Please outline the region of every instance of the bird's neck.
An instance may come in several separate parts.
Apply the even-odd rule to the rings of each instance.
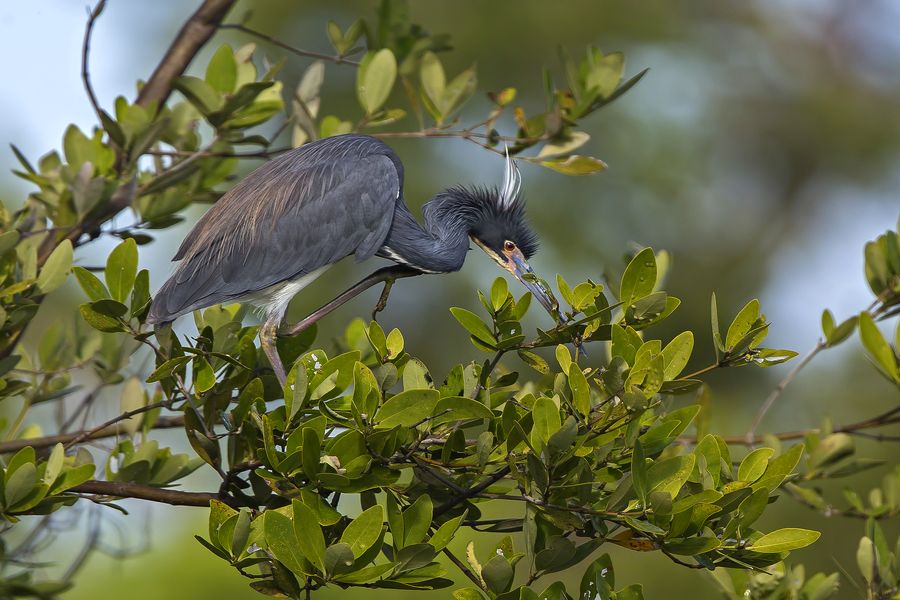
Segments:
[[[424,226],[419,223],[406,206],[402,199],[398,199],[391,229],[380,253],[387,258],[430,273],[444,273],[458,271],[463,265],[469,246],[469,235],[474,223],[474,214],[461,205],[453,189],[435,197],[423,207]]]

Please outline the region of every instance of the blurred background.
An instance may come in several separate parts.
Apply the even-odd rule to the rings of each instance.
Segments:
[[[892,0],[762,0],[758,2],[572,1],[564,3],[418,0],[411,7],[412,19],[433,33],[450,33],[455,50],[441,57],[451,75],[477,63],[480,89],[518,88],[517,104],[534,113],[542,108],[541,67],[550,66],[561,79],[556,47],[563,46],[577,58],[587,44],[626,52],[626,78],[649,66],[650,72],[627,96],[584,122],[592,140],[582,150],[609,163],[607,172],[588,177],[568,177],[529,164],[522,167],[529,213],[543,244],[532,265],[549,280],[559,271],[571,282],[599,276],[635,244],[669,250],[675,259],[666,290],[684,300],[673,321],[697,334],[693,367],[709,364],[713,356],[709,333],[709,295],[715,290],[726,323],[749,298],[758,297],[772,325],[767,346],[807,351],[817,342],[821,309],[830,308],[841,321],[872,301],[863,276],[863,244],[896,224],[900,208],[900,4]],[[86,6],[67,0],[0,4],[0,49],[6,74],[0,101],[0,140],[15,143],[31,159],[61,145],[62,132],[71,121],[87,131],[95,122],[78,74]],[[205,528],[206,510],[146,506],[125,502],[137,519],[104,512],[101,550],[88,560],[69,598],[255,598],[246,581],[191,539]],[[492,262],[475,252],[459,274],[401,281],[395,288],[382,324],[403,329],[409,352],[424,359],[439,380],[459,357],[481,360],[447,310],[452,304],[477,310],[476,288],[486,289],[498,272]],[[816,427],[827,414],[838,424],[873,415],[897,403],[896,391],[876,375],[854,340],[817,358],[773,407],[761,429],[772,431]],[[92,78],[102,106],[110,107],[115,95],[133,96],[135,79],[146,78],[196,2],[162,0],[148,4],[112,0],[97,26],[92,49]],[[391,142],[406,163],[406,201],[415,208],[444,187],[463,182],[494,183],[502,176],[502,160],[461,140],[407,140]],[[301,48],[330,52],[324,27],[330,18],[345,28],[358,16],[373,18],[376,1],[244,2],[231,13],[233,21],[252,8],[249,25]],[[791,556],[808,571],[856,570],[854,557],[863,522],[822,517],[782,497],[760,524],[764,530],[789,525],[823,530],[820,542]],[[618,586],[642,582],[646,598],[716,598],[717,590],[708,575],[672,565],[664,556],[612,548]],[[726,435],[744,433],[764,398],[790,366],[710,374],[713,402],[711,431]],[[332,270],[294,302],[291,314],[298,318],[372,268],[347,263]],[[321,113],[357,119],[352,70],[328,65]],[[203,208],[192,208],[189,221],[141,249],[142,266],[150,268],[153,289],[163,284],[174,249]],[[378,296],[374,290],[324,321],[321,340],[336,336],[350,317],[368,315]],[[0,196],[8,208],[18,207],[30,186],[9,174],[15,157],[0,152]],[[825,486],[828,497],[841,507],[840,488],[848,484],[865,494],[885,472],[876,470]],[[82,545],[78,530],[63,532],[47,556],[67,565]],[[194,63],[199,71],[220,42],[238,45],[252,40],[233,32],[222,32]],[[896,463],[896,447],[858,440],[862,453]],[[310,61],[288,55],[283,77],[290,90]],[[102,240],[78,257],[81,264],[97,264],[115,242]],[[462,115],[463,123],[478,121],[490,109],[486,98],[475,98]],[[199,472],[185,486],[202,490],[213,481]],[[80,302],[80,292],[73,286],[57,303]],[[176,432],[159,437],[177,449],[185,446]],[[318,597],[394,595],[335,591]],[[899,533],[896,520],[885,525],[889,541]],[[860,596],[844,579],[841,597]],[[657,334],[667,339],[679,331],[665,328]],[[275,60],[283,52],[260,45]],[[534,310],[532,325],[543,324]]]

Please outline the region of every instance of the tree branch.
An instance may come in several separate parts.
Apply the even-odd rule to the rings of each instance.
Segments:
[[[116,436],[122,433],[121,428],[114,426],[110,426],[105,428],[54,435],[36,438],[30,438],[12,440],[0,443],[0,454],[5,454],[15,452],[25,447],[30,446],[37,450],[54,446],[59,443],[66,445],[72,445],[86,441]],[[154,429],[179,428],[184,426],[184,416],[160,416],[154,424]],[[80,438],[78,442],[73,441]]]
[[[466,500],[477,496],[490,486],[507,476],[510,472],[510,466],[505,466],[496,471],[482,482],[438,506],[434,509],[433,514],[435,518],[445,513]]]
[[[168,401],[161,401],[145,405],[142,407],[122,413],[114,417],[92,429],[81,432],[71,440],[64,444],[68,448],[90,438],[93,435],[101,431],[112,428],[116,424],[140,414],[142,414],[158,408],[162,408],[168,406]]]
[[[81,78],[90,103],[99,120],[101,117],[101,109],[90,80],[89,71],[89,64],[90,46],[94,25],[104,9],[106,4],[106,0],[99,0],[94,9],[90,11],[85,30],[82,47]]]
[[[219,29],[230,29],[237,30],[265,41],[299,56],[329,61],[339,64],[347,64],[359,66],[360,62],[337,55],[330,55],[297,48],[266,34],[250,28],[242,24],[229,24],[219,24]]]
[[[196,54],[215,33],[219,25],[237,0],[206,0],[184,24],[173,42],[147,82],[140,91],[136,103],[145,108],[153,104],[160,106],[164,104],[172,90],[172,84],[176,78],[182,75]]]
[[[234,499],[229,497],[207,492],[188,492],[165,488],[154,487],[136,483],[90,480],[67,491],[76,493],[111,497],[140,499],[177,506],[187,506],[208,507],[211,500],[219,500],[233,506],[237,505]]]
[[[753,444],[752,440],[756,438],[756,432],[766,415],[785,389],[793,380],[797,375],[817,354],[827,347],[826,341],[820,339],[812,350],[803,357],[779,383],[773,391],[768,396],[759,410],[752,425],[746,435],[749,445]]]

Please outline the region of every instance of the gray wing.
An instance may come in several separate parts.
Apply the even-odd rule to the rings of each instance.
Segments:
[[[390,228],[401,184],[400,175],[392,159],[383,153],[366,156],[352,156],[309,164],[307,160],[275,160],[251,173],[217,202],[197,224],[185,240],[174,259],[182,261],[173,275],[161,288],[154,299],[148,321],[153,323],[167,322],[195,309],[239,299],[281,282],[298,278],[352,254],[360,261],[372,256],[381,246]]]

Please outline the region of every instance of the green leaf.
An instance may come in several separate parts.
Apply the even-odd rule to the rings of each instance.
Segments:
[[[482,568],[481,576],[488,588],[493,592],[497,594],[507,591],[511,585],[514,576],[514,572],[508,560],[503,556],[495,555]]]
[[[833,347],[841,343],[850,337],[857,327],[858,317],[854,316],[847,319],[838,325],[834,325],[834,320],[829,310],[824,310],[822,317],[822,325],[828,347]]]
[[[555,350],[555,356],[562,372],[568,374],[572,364],[572,360],[571,353],[565,345],[559,343]]]
[[[434,413],[434,409],[440,398],[440,392],[432,389],[413,389],[404,391],[392,397],[383,404],[376,413],[375,421],[379,428],[391,428],[396,426],[409,427],[425,419]]]
[[[354,555],[349,545],[345,543],[339,543],[328,547],[325,552],[324,558],[325,572],[330,576],[349,572],[353,570],[354,562]]]
[[[65,281],[68,274],[72,267],[73,253],[73,248],[70,240],[63,240],[53,251],[47,259],[38,276],[37,285],[42,294],[46,294],[60,287]]]
[[[657,281],[657,266],[654,251],[648,247],[639,252],[630,262],[623,273],[620,288],[619,299],[626,307],[630,305],[636,300],[644,297],[652,293]]]
[[[898,368],[897,359],[893,350],[876,325],[874,320],[868,312],[862,312],[859,317],[859,326],[860,336],[865,347],[878,366],[889,379],[900,382],[900,372]]]
[[[5,506],[8,510],[14,508],[16,504],[27,497],[34,489],[38,482],[37,472],[35,463],[28,462],[21,465],[12,472],[7,472],[7,477],[4,490]]]
[[[92,478],[96,469],[94,464],[88,463],[72,468],[63,471],[61,475],[54,483],[49,490],[49,494],[55,495],[79,485]]]
[[[190,356],[180,356],[168,360],[155,369],[146,380],[147,383],[152,383],[169,377],[174,370],[185,365],[192,360]]]
[[[754,450],[747,455],[742,461],[738,469],[738,481],[754,482],[762,476],[767,467],[769,459],[776,452],[771,448],[762,447]]]
[[[501,277],[497,277],[491,287],[491,304],[495,312],[501,310],[509,295],[508,288],[508,284],[505,278]]]
[[[427,542],[434,547],[436,551],[440,551],[450,543],[465,517],[465,513],[457,517],[444,522],[436,531],[432,537]]]
[[[387,336],[385,341],[386,345],[388,359],[393,359],[399,357],[404,348],[404,340],[401,331],[395,328]]]
[[[297,361],[291,369],[286,379],[283,394],[285,405],[285,409],[287,424],[290,424],[303,406],[305,401],[309,383],[307,370],[302,361]]]
[[[799,462],[805,448],[804,444],[796,444],[787,451],[770,461],[763,475],[752,486],[754,490],[764,486],[771,491],[779,487],[786,477],[791,474],[793,470]]]
[[[237,81],[237,66],[232,48],[226,44],[219,48],[210,60],[207,67],[205,75],[205,80],[211,87],[220,92],[227,93],[233,92]]]
[[[321,460],[321,449],[322,439],[318,430],[313,427],[303,427],[301,431],[302,437],[302,459],[303,471],[312,482],[317,481],[317,476],[320,470]]]
[[[748,548],[754,552],[763,553],[780,553],[805,547],[815,542],[821,536],[820,532],[805,529],[795,528],[784,528],[764,535],[755,541]]]
[[[404,547],[420,543],[426,535],[431,525],[433,517],[433,506],[431,498],[427,495],[423,494],[411,505],[402,513],[403,523],[403,536],[402,545]]]
[[[378,51],[368,53],[358,68],[357,77],[357,95],[360,103],[368,115],[375,114],[388,98],[393,87],[397,72],[397,64],[393,52],[386,47]]]
[[[601,160],[593,157],[580,155],[572,155],[567,157],[550,160],[545,160],[538,162],[541,166],[546,167],[566,175],[588,175],[600,172],[607,168],[607,164]]]
[[[649,492],[666,492],[674,500],[687,481],[694,467],[696,457],[693,453],[659,460],[653,463],[647,471],[648,485]]]
[[[300,545],[291,520],[286,516],[274,510],[264,512],[264,529],[266,545],[274,557],[288,568],[291,572],[302,575],[307,573],[304,563],[304,555],[300,549]]]
[[[670,381],[675,379],[683,370],[687,364],[691,356],[694,343],[693,333],[689,331],[685,331],[680,334],[670,341],[662,351],[664,363],[664,374],[665,380]]]
[[[493,419],[494,413],[481,402],[465,397],[443,397],[436,405],[434,409],[434,415],[440,415],[430,421],[433,426],[445,423],[473,419]]]
[[[443,115],[440,111],[441,110],[442,100],[446,86],[446,79],[443,67],[439,59],[434,53],[429,51],[422,56],[420,70],[420,80],[422,87],[424,93],[433,106],[439,113],[433,116],[440,121]]]
[[[624,328],[618,324],[613,324],[611,328],[611,356],[621,356],[629,365],[633,365],[638,349],[642,346],[643,342],[639,334],[630,326]]]
[[[125,331],[125,329],[119,320],[102,313],[96,310],[93,305],[98,303],[86,303],[79,306],[80,312],[85,321],[94,328],[104,332],[118,332]],[[106,302],[102,300],[98,302]]]
[[[333,115],[327,115],[321,120],[319,133],[321,138],[325,138],[350,133],[353,129],[353,124],[349,121],[344,121]]]
[[[12,230],[0,233],[0,257],[16,246],[21,238],[21,234],[16,230]]]
[[[376,505],[364,511],[346,527],[340,538],[340,542],[348,544],[354,557],[359,557],[374,544],[379,538],[383,527],[384,513],[382,506]]]
[[[860,539],[856,554],[857,564],[860,571],[867,583],[871,584],[876,579],[877,575],[875,569],[875,549],[873,541],[869,537],[864,537]]]
[[[632,477],[632,485],[641,503],[642,507],[647,508],[647,501],[649,489],[646,461],[644,454],[642,445],[639,439],[636,439],[633,450],[631,463]]]
[[[546,361],[542,357],[535,353],[525,350],[519,350],[517,353],[520,359],[529,366],[539,372],[545,375],[550,374],[550,368]]]
[[[719,540],[713,537],[696,537],[670,542],[665,542],[662,547],[671,554],[689,556],[693,556],[705,553],[717,548],[722,544]]]
[[[48,458],[43,477],[44,484],[51,486],[61,472],[64,464],[65,456],[65,451],[62,443],[57,443],[54,447],[49,458]]]
[[[759,488],[741,502],[738,508],[740,523],[742,530],[751,526],[762,514],[768,502],[770,491],[766,488]]]
[[[475,313],[462,308],[453,307],[449,310],[459,323],[472,335],[476,338],[490,345],[496,345],[497,341],[490,329]]]
[[[576,409],[585,418],[589,416],[591,411],[591,406],[590,389],[586,377],[577,363],[572,363],[568,371],[568,380],[572,395],[573,403]]]
[[[325,572],[324,560],[326,547],[323,533],[315,513],[299,500],[295,499],[292,501],[293,515],[293,526],[298,548],[305,558],[322,572]]]
[[[464,588],[464,589],[453,590],[453,596],[455,600],[484,600],[484,596],[478,589],[472,588]]]
[[[183,76],[176,79],[173,83],[173,87],[184,95],[192,105],[193,105],[205,116],[210,114],[222,108],[224,102],[221,95],[213,87],[203,80],[192,76]]]
[[[125,240],[114,249],[109,255],[105,270],[105,279],[112,298],[120,302],[125,302],[133,287],[137,272],[138,260],[137,246],[134,240],[130,238]]]
[[[715,293],[712,293],[711,298],[711,311],[710,309],[712,335],[717,361],[718,362],[720,358],[720,354],[725,351],[725,345],[722,339],[718,315],[717,302]]]
[[[537,157],[541,158],[548,157],[553,157],[570,154],[572,152],[582,146],[590,140],[590,135],[584,132],[578,131],[571,131],[565,139],[556,140],[546,143],[539,151]]]
[[[758,299],[753,299],[746,304],[739,312],[730,325],[726,334],[725,345],[727,349],[731,350],[735,348],[739,341],[751,331],[759,318],[760,314],[760,304]]]
[[[532,410],[533,426],[531,433],[532,440],[540,440],[545,445],[554,433],[560,429],[561,425],[561,421],[558,407],[552,399],[542,396],[537,399]]]
[[[206,358],[198,356],[194,362],[194,372],[193,377],[196,391],[202,393],[212,389],[216,383],[215,373]]]

